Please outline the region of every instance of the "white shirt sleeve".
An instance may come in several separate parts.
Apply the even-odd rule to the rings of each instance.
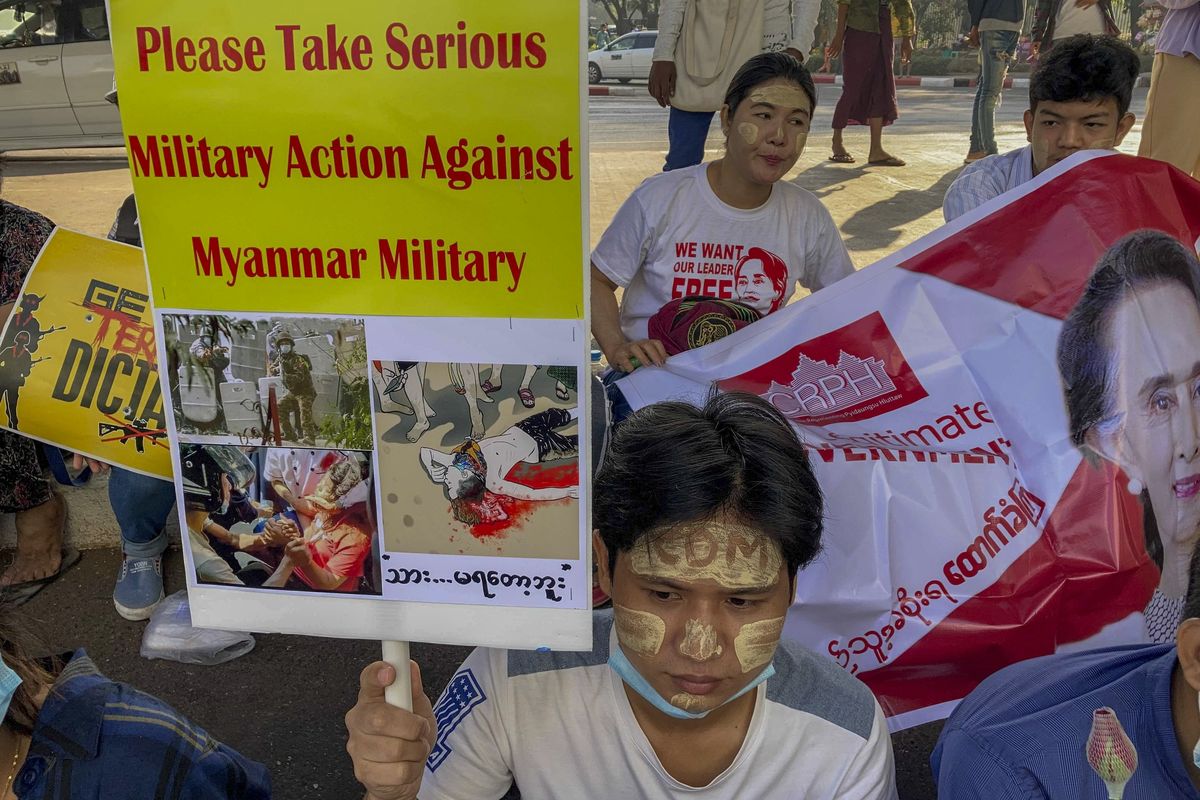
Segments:
[[[895,779],[894,762],[891,740],[881,706],[875,701],[875,720],[868,740],[853,758],[835,795],[840,800],[897,800],[898,794]]]
[[[817,202],[813,210],[814,222],[809,246],[805,258],[805,273],[800,282],[811,291],[815,292],[838,281],[854,272],[854,267],[836,224],[829,212],[823,205]]]
[[[688,0],[661,0],[658,18],[658,32],[655,49],[652,57],[652,61],[674,61],[677,42],[683,23],[685,7]]]
[[[1003,173],[988,163],[998,157],[993,156],[973,163],[957,177],[946,192],[943,204],[943,216],[947,223],[1007,191]]]
[[[792,0],[791,15],[791,34],[789,47],[798,51],[807,58],[812,47],[821,5],[820,0]]]
[[[619,209],[591,255],[591,263],[620,287],[627,287],[644,265],[650,248],[652,232],[639,196],[639,191],[635,190]]]
[[[288,460],[291,455],[291,451],[284,449],[269,449],[265,469],[265,476],[269,483],[278,480],[288,483],[289,473]]]
[[[419,795],[422,800],[499,800],[512,785],[512,752],[504,722],[505,711],[511,700],[504,675],[506,651],[478,647],[463,663],[448,684],[434,708],[434,715],[437,725],[437,737],[427,763]]]

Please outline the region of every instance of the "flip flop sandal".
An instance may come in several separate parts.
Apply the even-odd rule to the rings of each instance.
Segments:
[[[518,396],[522,404],[526,408],[533,408],[535,404],[535,398],[531,390],[523,388],[518,390]]]
[[[560,384],[555,386],[555,392],[556,396],[559,400],[566,401],[570,400],[569,390],[563,385]]]
[[[889,157],[891,158],[874,161],[868,161],[868,166],[891,167],[902,167],[907,166],[906,162],[896,157]]]
[[[55,581],[68,570],[80,561],[81,555],[78,549],[71,547],[64,547],[61,551],[61,558],[58,570],[53,574],[37,579],[9,585],[0,589],[0,594],[7,600],[17,605],[23,604],[47,586]]]
[[[490,379],[484,381],[480,386],[487,394],[491,394],[497,391],[502,387],[493,385]]]
[[[856,161],[854,157],[848,153],[843,153],[841,154],[834,154],[830,156],[829,160],[838,163],[855,163]]]

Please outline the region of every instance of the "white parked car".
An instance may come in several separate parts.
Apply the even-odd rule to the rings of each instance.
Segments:
[[[0,150],[117,145],[123,144],[118,108],[104,99],[113,86],[113,66],[104,0],[0,0]]]
[[[604,47],[588,52],[588,73],[589,83],[596,84],[603,80],[614,79],[626,84],[633,79],[648,79],[652,61],[653,52],[657,38],[657,31],[640,31],[629,33],[616,39]]]

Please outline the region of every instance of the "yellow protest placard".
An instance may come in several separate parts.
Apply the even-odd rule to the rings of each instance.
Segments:
[[[150,0],[112,0],[112,37],[124,129],[156,304],[168,308],[428,316],[582,318],[583,196],[578,15],[546,12],[543,2],[475,3],[467,14],[462,3],[368,3],[340,8],[322,3],[179,4]]]
[[[57,228],[40,253],[0,339],[0,427],[139,472],[169,479],[172,473],[161,392],[156,369],[156,346],[142,253],[138,248]]]

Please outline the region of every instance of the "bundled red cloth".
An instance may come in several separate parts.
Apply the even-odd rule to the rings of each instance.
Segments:
[[[673,355],[714,342],[760,319],[761,315],[757,310],[737,301],[699,296],[693,296],[670,301],[661,308],[648,320],[648,337],[661,341],[668,354]]]

